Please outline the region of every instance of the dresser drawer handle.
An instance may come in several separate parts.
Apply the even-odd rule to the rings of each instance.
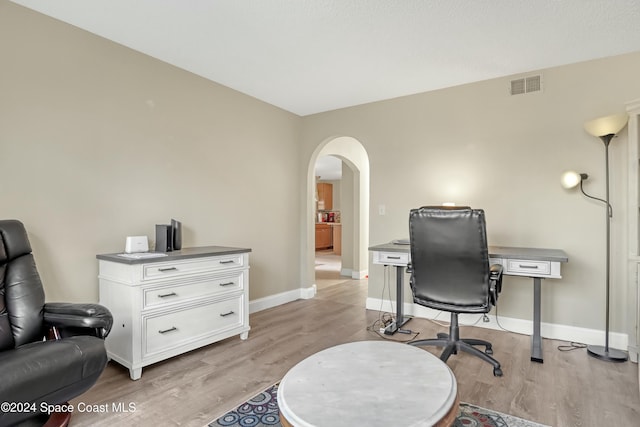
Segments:
[[[163,334],[168,333],[173,331],[177,331],[177,328],[174,326],[170,328],[165,330],[159,330],[158,333]]]
[[[223,261],[219,261],[220,264],[230,264],[235,262],[232,260],[225,260]]]
[[[539,267],[540,266],[532,265],[525,265],[519,264],[519,268],[528,269],[538,269]]]
[[[159,294],[158,297],[160,298],[164,298],[169,297],[176,296],[178,295],[174,292],[170,292],[172,293],[164,294]]]
[[[218,285],[223,287],[233,285],[236,283],[232,281],[231,282],[221,283]]]
[[[234,311],[230,311],[226,313],[221,313],[220,316],[222,317],[226,317],[230,315],[234,314]]]
[[[398,260],[402,258],[399,256],[387,256],[387,259],[391,259]]]
[[[165,272],[177,270],[177,268],[175,267],[168,267],[164,268],[159,268],[158,271],[163,272]]]

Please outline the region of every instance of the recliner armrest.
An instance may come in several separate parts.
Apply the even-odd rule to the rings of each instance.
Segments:
[[[83,303],[45,303],[44,308],[44,321],[47,326],[63,329],[92,329],[96,331],[97,336],[104,338],[108,335],[112,327],[113,319],[111,312],[105,307],[99,304]]]

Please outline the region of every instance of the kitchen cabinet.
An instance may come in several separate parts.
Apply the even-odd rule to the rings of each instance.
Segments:
[[[325,223],[316,224],[316,229],[315,248],[316,250],[323,249],[329,249],[332,245],[332,233],[331,226]]]
[[[243,340],[248,338],[249,326],[248,298],[249,282],[249,249],[210,246],[170,252],[165,256],[154,258],[136,258],[113,254],[97,255],[99,272],[99,302],[113,313],[113,327],[105,342],[108,357],[129,369],[131,380],[138,380],[141,376],[143,367],[221,340],[237,335]]]
[[[333,250],[334,254],[339,255],[341,255],[341,244],[342,228],[341,224],[337,223],[332,225],[331,224],[332,232],[332,236]]]
[[[333,210],[333,184],[329,183],[317,183],[318,201],[318,210]]]

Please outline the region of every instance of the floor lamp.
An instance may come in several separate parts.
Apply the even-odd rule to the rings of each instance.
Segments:
[[[617,362],[623,362],[628,360],[628,354],[624,351],[609,348],[610,297],[610,225],[612,214],[612,210],[609,200],[609,156],[608,151],[610,141],[618,132],[624,128],[628,120],[628,114],[622,113],[596,119],[589,121],[584,124],[585,130],[592,135],[600,138],[604,144],[605,149],[606,195],[604,200],[588,195],[583,189],[582,182],[588,178],[588,174],[572,172],[565,172],[562,177],[562,185],[566,188],[573,188],[579,184],[581,191],[585,196],[605,203],[606,208],[605,212],[606,218],[606,312],[605,345],[601,346],[591,345],[587,346],[587,351],[590,356],[606,361]]]

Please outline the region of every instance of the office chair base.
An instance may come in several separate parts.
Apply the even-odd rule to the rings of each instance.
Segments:
[[[502,376],[501,364],[490,355],[493,354],[492,344],[487,341],[483,340],[468,338],[460,338],[459,333],[458,317],[457,313],[452,313],[449,334],[443,333],[438,333],[437,338],[431,339],[418,340],[407,343],[414,346],[430,346],[445,347],[439,358],[446,363],[451,354],[457,354],[460,350],[475,356],[485,361],[493,366],[493,372],[494,376]],[[485,346],[485,352],[483,352],[473,346]]]
[[[601,346],[589,345],[587,348],[587,353],[591,356],[601,360],[612,362],[626,362],[628,359],[628,355],[626,352],[619,350],[605,347]]]
[[[485,354],[491,355],[493,354],[492,345],[489,341],[467,338],[458,338],[458,340],[464,342],[473,346],[485,346]],[[456,340],[450,340],[450,335],[446,333],[437,333],[437,338],[441,340],[446,340],[446,342],[451,342]],[[457,349],[452,353],[457,355]],[[427,340],[421,340],[424,341],[429,341]]]

